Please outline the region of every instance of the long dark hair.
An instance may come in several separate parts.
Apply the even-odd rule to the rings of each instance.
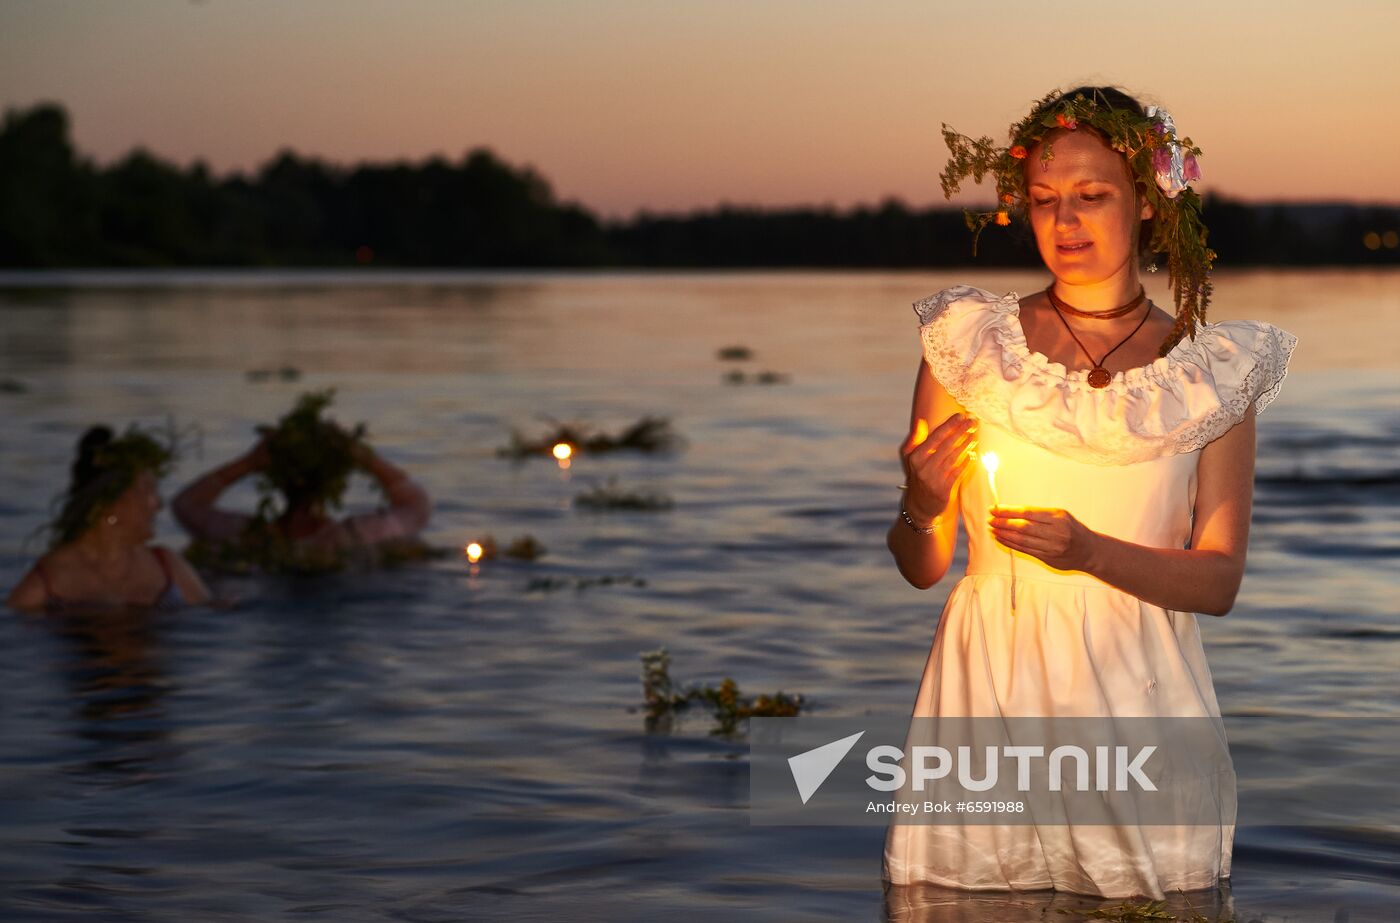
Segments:
[[[69,489],[58,499],[62,507],[49,526],[51,548],[75,540],[95,524],[106,509],[130,488],[142,471],[150,470],[158,477],[162,476],[173,457],[173,451],[148,434],[133,427],[118,438],[109,426],[95,424],[85,432],[78,442],[76,459],[72,462]]]

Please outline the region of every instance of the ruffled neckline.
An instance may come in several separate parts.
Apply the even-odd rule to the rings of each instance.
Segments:
[[[1170,351],[1147,365],[1114,372],[1105,388],[1090,386],[1087,369],[1071,369],[1028,347],[1020,318],[1020,297],[1015,291],[1000,295],[968,285],[956,285],[915,303],[927,367],[948,392],[970,412],[1061,455],[1100,464],[1124,464],[1198,449],[1240,421],[1252,403],[1258,414],[1276,397],[1297,340],[1290,334],[1266,322],[1238,320],[1201,324],[1194,338],[1184,336]]]
[[[1184,337],[1175,344],[1167,354],[1146,365],[1113,372],[1109,383],[1102,389],[1093,388],[1088,382],[1089,369],[1068,369],[1065,365],[1029,348],[1020,317],[1019,293],[1012,291],[998,297],[994,293],[979,289],[993,302],[992,307],[1004,315],[1006,323],[1000,326],[998,338],[1003,348],[1009,349],[1020,359],[1042,373],[1087,390],[1123,389],[1141,385],[1151,380],[1161,382],[1168,371],[1194,343],[1190,337]],[[1196,336],[1211,332],[1214,325],[1208,323],[1199,325]]]

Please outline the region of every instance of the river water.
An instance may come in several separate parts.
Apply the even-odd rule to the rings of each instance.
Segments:
[[[82,428],[93,422],[175,424],[197,435],[164,485],[167,496],[198,472],[241,451],[305,389],[337,387],[337,417],[367,423],[375,446],[425,483],[435,501],[427,538],[443,547],[530,534],[547,549],[538,560],[447,558],[382,574],[304,580],[224,578],[214,584],[235,606],[92,620],[12,615],[0,619],[0,914],[5,920],[210,920],[881,919],[1021,921],[1100,902],[1059,894],[905,894],[888,907],[880,889],[880,829],[750,827],[746,744],[691,718],[663,733],[644,729],[639,654],[666,646],[678,682],[735,679],[744,690],[802,692],[819,715],[908,714],[950,580],[923,592],[901,580],[884,545],[902,477],[897,460],[920,350],[912,301],[958,281],[1023,294],[1045,284],[1037,273],[184,273],[0,275],[0,470],[0,586],[23,575]],[[1396,753],[1400,591],[1400,272],[1220,272],[1211,316],[1275,322],[1301,339],[1280,398],[1261,416],[1249,570],[1232,613],[1199,620],[1224,713],[1309,721],[1341,715],[1356,768]],[[1317,822],[1280,829],[1266,816],[1241,816],[1231,884],[1208,907],[1242,921],[1380,921],[1400,917],[1400,815],[1359,811],[1335,793],[1347,779],[1313,772],[1299,759],[1268,781],[1282,797],[1309,803]],[[539,437],[558,419],[614,432],[648,414],[667,417],[685,443],[672,453],[583,455],[569,466],[497,456],[513,429]],[[666,511],[585,511],[572,498],[613,478],[625,489],[666,494]],[[177,548],[185,541],[166,511],[158,539]],[[750,348],[747,361],[718,358],[732,344]],[[350,506],[372,502],[365,484],[355,485]]]

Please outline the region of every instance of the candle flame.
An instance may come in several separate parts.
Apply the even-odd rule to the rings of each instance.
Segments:
[[[996,483],[995,475],[999,465],[999,457],[994,451],[980,452],[980,460],[988,475],[988,481],[992,494],[994,506],[1001,506]]]
[[[552,453],[555,458],[562,461],[571,457],[573,449],[571,445],[566,442],[561,442],[554,445],[552,449]]]
[[[483,549],[482,545],[476,542],[472,542],[465,546],[464,550],[469,562],[476,563],[480,560],[483,554]]]

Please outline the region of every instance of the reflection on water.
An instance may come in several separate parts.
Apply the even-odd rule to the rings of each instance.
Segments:
[[[639,273],[356,276],[327,274],[111,276],[107,287],[0,291],[0,376],[20,384],[0,392],[7,427],[0,443],[0,582],[9,587],[33,555],[22,546],[61,487],[76,436],[94,420],[199,423],[204,453],[183,457],[166,490],[247,447],[255,425],[282,414],[301,390],[335,385],[341,418],[367,421],[375,444],[425,482],[436,502],[428,539],[458,548],[477,536],[534,534],[548,550],[538,561],[437,561],[386,575],[307,581],[224,581],[221,590],[246,600],[235,609],[101,619],[0,617],[0,818],[0,919],[264,919],[293,914],[340,920],[573,919],[827,919],[1042,920],[1105,903],[1053,892],[1018,894],[880,888],[881,829],[750,827],[746,746],[710,736],[706,719],[682,720],[667,736],[643,733],[639,653],[668,646],[677,679],[806,694],[815,715],[907,714],[949,583],[923,593],[902,583],[884,548],[918,348],[912,301],[957,281],[1024,293],[1044,285],[1036,274]],[[1200,624],[1226,716],[1370,715],[1383,720],[1342,724],[1345,765],[1310,776],[1291,744],[1267,741],[1257,789],[1308,804],[1319,821],[1310,827],[1263,828],[1270,818],[1241,818],[1230,888],[1188,899],[1206,915],[1277,921],[1390,920],[1400,900],[1400,820],[1360,813],[1327,793],[1394,745],[1400,492],[1393,463],[1400,441],[1391,342],[1400,336],[1400,274],[1221,273],[1213,316],[1270,319],[1301,337],[1293,371],[1259,425],[1259,462],[1248,574],[1233,613]],[[687,447],[671,457],[618,454],[515,464],[494,454],[515,427],[538,436],[552,417],[615,431],[649,413],[670,417]],[[667,493],[676,505],[667,512],[586,512],[572,498],[615,477],[626,490]],[[248,380],[248,369],[296,367],[300,381]],[[732,370],[789,376],[773,385],[725,383]],[[752,359],[721,360],[719,349],[744,344]],[[376,502],[365,484],[355,485],[352,508]],[[161,540],[184,543],[167,516]]]
[[[885,918],[893,923],[1042,923],[1054,919],[1082,919],[1089,914],[1121,906],[1125,901],[1110,901],[1051,891],[1026,892],[1009,896],[1003,893],[967,892],[927,885],[885,886]],[[1171,893],[1152,910],[1174,914],[1180,919],[1191,920],[1194,912],[1212,921],[1233,919],[1235,912],[1230,883],[1226,881],[1216,890]]]
[[[76,736],[94,745],[78,772],[109,776],[112,783],[135,784],[155,778],[162,758],[170,755],[170,730],[165,723],[161,703],[169,688],[158,658],[158,614],[137,608],[90,612],[67,611],[47,617],[42,622],[63,644],[66,660],[63,671],[77,719]]]

